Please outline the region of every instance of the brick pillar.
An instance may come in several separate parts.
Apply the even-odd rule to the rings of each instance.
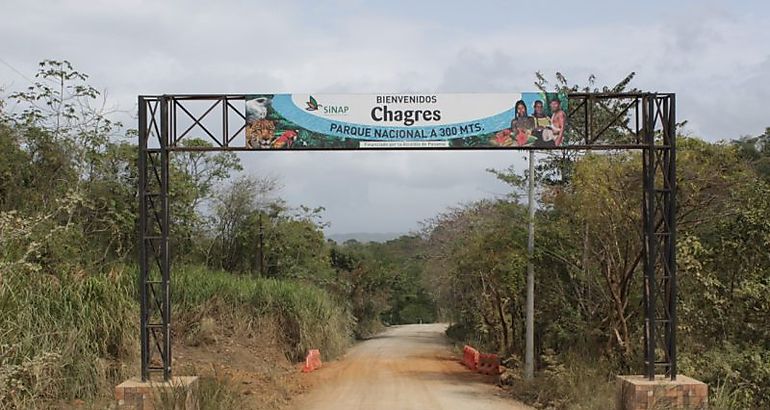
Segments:
[[[643,376],[617,376],[618,389],[617,410],[642,410],[675,409],[700,410],[708,408],[708,386],[704,383],[686,376],[679,375],[676,380],[672,381],[666,377],[657,377],[653,382]]]
[[[115,397],[118,410],[150,410],[171,408],[181,410],[198,410],[198,377],[190,376],[186,377],[174,377],[169,381],[153,381],[143,382],[138,379],[130,379],[115,387]]]

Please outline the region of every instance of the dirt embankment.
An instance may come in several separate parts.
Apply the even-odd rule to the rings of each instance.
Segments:
[[[276,338],[277,332],[270,328],[270,323],[263,323],[255,334],[243,334],[243,332],[229,332],[227,336],[217,331],[205,336],[197,335],[193,344],[189,341],[176,344],[173,348],[175,374],[198,375],[202,380],[201,395],[207,395],[202,400],[208,402],[212,408],[235,408],[242,410],[282,409],[286,407],[299,395],[308,389],[312,381],[299,375],[299,365],[288,360]]]

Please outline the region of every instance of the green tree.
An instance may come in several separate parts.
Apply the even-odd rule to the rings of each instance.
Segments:
[[[766,181],[770,181],[770,127],[768,127],[763,134],[755,137],[745,136],[732,141],[738,148],[740,156],[749,162],[759,175]]]

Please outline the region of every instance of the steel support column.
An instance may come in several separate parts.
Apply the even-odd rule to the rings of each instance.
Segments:
[[[659,172],[661,182],[655,191],[659,217],[657,234],[659,258],[658,262],[659,284],[663,298],[657,312],[659,324],[663,327],[664,334],[662,350],[664,371],[673,381],[676,377],[676,300],[677,296],[676,281],[676,163],[676,125],[674,108],[675,103],[673,94],[658,99],[656,108],[659,114],[661,124],[660,131],[660,145],[656,150],[656,167]]]
[[[139,232],[139,279],[141,366],[141,377],[143,381],[149,380],[152,373],[163,373],[164,380],[170,379],[171,373],[170,306],[170,286],[169,231],[170,225],[168,200],[169,184],[169,152],[168,148],[169,124],[168,105],[165,97],[139,97],[139,156],[138,160]],[[156,141],[157,147],[152,146]]]
[[[643,135],[645,147],[643,151],[643,205],[644,287],[643,291],[645,316],[644,327],[644,350],[645,376],[652,380],[656,374],[664,374],[674,380],[677,374],[676,361],[676,301],[677,295],[676,278],[676,137],[675,101],[673,95],[658,95],[644,99],[643,104]]]
[[[643,192],[642,217],[643,221],[643,240],[642,244],[644,252],[643,268],[644,272],[643,283],[643,292],[645,317],[644,322],[644,353],[645,375],[652,380],[655,374],[656,329],[655,322],[655,308],[657,300],[657,293],[655,277],[656,259],[656,249],[655,220],[656,212],[654,187],[655,189],[655,147],[654,124],[654,101],[652,97],[645,97],[642,101],[642,121],[643,127],[642,131],[645,148],[642,152]]]
[[[669,223],[669,237],[666,245],[667,253],[666,264],[669,276],[668,284],[667,303],[669,316],[668,351],[670,361],[669,376],[675,381],[677,374],[677,360],[676,337],[677,320],[676,307],[678,295],[677,282],[676,238],[677,228],[676,218],[677,210],[676,197],[677,193],[676,156],[676,147],[677,131],[675,94],[670,94],[667,107],[668,115],[668,138],[669,154],[664,168],[666,172],[665,179],[669,191],[666,203],[666,212]]]
[[[148,171],[147,167],[148,147],[148,122],[147,113],[148,103],[146,99],[140,96],[138,100],[138,137],[139,141],[138,170],[138,179],[139,219],[138,223],[139,229],[139,241],[138,245],[139,257],[139,279],[137,285],[139,291],[140,307],[140,334],[141,356],[141,377],[144,382],[148,379],[149,347],[147,325],[149,315],[147,282],[149,273],[147,249],[147,224],[148,200],[147,195],[148,189]]]

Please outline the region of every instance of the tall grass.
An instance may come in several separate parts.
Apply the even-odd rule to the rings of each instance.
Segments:
[[[533,380],[518,379],[511,385],[510,390],[516,398],[537,408],[580,410],[607,409],[614,408],[616,396],[616,382],[609,363],[602,360],[569,353],[560,359],[554,355],[543,355],[545,369],[537,374]]]
[[[20,269],[3,269],[0,275],[0,408],[35,408],[44,403],[108,395],[115,384],[137,372],[138,332],[138,305],[136,295],[136,269],[123,267],[104,273],[87,273],[79,269],[54,275]],[[193,267],[176,267],[172,277],[173,320],[206,316],[218,320],[225,318],[256,323],[271,321],[277,323],[277,338],[287,357],[299,360],[309,348],[321,348],[327,358],[341,353],[350,341],[354,320],[344,308],[336,304],[327,292],[310,284],[291,281],[245,277]],[[177,341],[190,329],[183,327],[175,330]]]
[[[243,407],[244,399],[233,385],[232,381],[225,379],[213,377],[204,377],[199,380],[199,401],[198,403],[200,410],[238,409]]]
[[[30,408],[42,400],[68,399],[90,397],[113,386],[115,382],[126,376],[126,369],[138,348],[136,341],[136,305],[133,298],[134,288],[125,271],[116,270],[106,274],[87,274],[81,271],[63,272],[57,276],[43,273],[9,269],[3,271],[0,283],[0,376],[0,407]]]
[[[172,281],[173,291],[172,297],[175,309],[193,314],[209,304],[214,304],[218,310],[236,305],[241,313],[245,310],[255,318],[274,320],[279,324],[279,331],[287,357],[293,360],[301,359],[309,348],[321,348],[325,357],[337,357],[350,343],[354,322],[354,318],[344,307],[340,306],[328,292],[311,284],[292,280],[281,280],[238,276],[225,272],[209,270],[197,267],[186,267],[178,270]],[[229,314],[234,312],[219,312]]]

